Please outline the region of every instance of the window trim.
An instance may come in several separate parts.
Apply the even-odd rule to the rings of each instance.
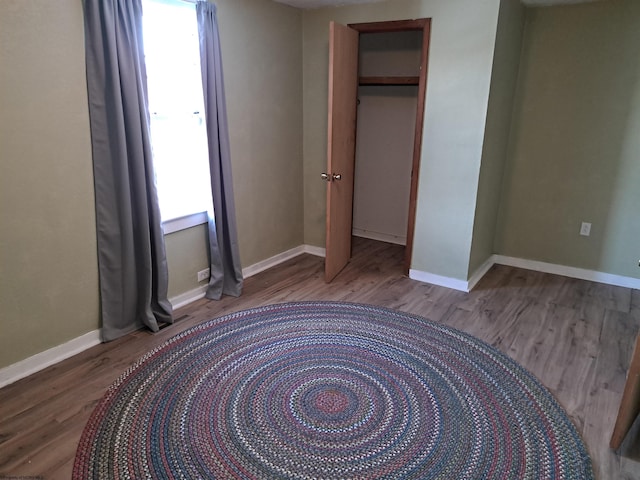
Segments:
[[[207,223],[209,220],[207,211],[203,211],[168,220],[162,222],[163,233],[166,235]]]

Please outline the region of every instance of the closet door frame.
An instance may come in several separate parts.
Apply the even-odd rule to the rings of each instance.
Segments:
[[[414,138],[408,220],[404,265],[407,272],[410,268],[414,242],[415,222],[419,175],[420,159],[422,144],[428,69],[428,62],[431,21],[430,17],[421,19],[364,23],[349,24],[348,26],[361,34],[366,33],[386,33],[410,31],[422,31],[422,42],[420,66],[418,89],[417,108]]]

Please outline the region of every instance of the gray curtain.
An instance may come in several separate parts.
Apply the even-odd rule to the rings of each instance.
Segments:
[[[149,132],[148,106],[142,37],[142,8],[140,0],[85,0],[85,34],[87,78],[94,174],[101,310],[103,340],[108,341],[145,326],[154,331],[158,331],[160,323],[172,323],[172,310],[167,298],[168,277],[163,233],[155,183]]]
[[[196,4],[199,36],[206,122],[208,139],[214,218],[209,218],[209,235],[211,266],[211,275],[206,297],[210,299],[219,299],[222,294],[237,296],[241,294],[243,281],[239,253],[232,182],[229,139],[220,44],[215,5],[202,1]]]

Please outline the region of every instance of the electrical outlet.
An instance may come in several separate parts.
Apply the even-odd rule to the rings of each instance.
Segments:
[[[582,222],[580,230],[580,235],[585,236],[590,236],[591,224],[591,223],[586,222]]]
[[[210,273],[210,268],[208,268],[197,272],[197,281],[199,282],[206,281],[209,279]]]

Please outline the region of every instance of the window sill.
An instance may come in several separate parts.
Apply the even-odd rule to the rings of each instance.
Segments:
[[[200,212],[169,220],[162,222],[163,231],[165,235],[173,233],[203,224],[208,223],[208,216],[206,211],[204,212]]]

